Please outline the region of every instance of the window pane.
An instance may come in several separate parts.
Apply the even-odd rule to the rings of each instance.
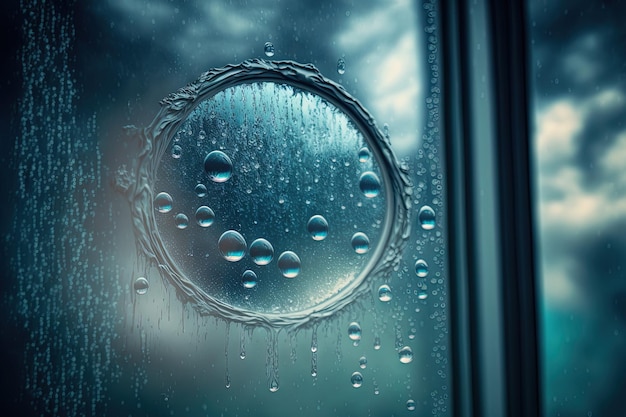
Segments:
[[[2,338],[18,381],[10,384],[11,401],[22,415],[297,415],[404,415],[409,413],[451,415],[444,185],[439,132],[439,65],[436,3],[374,0],[363,2],[161,2],[119,0],[62,7],[49,2],[26,4],[7,18],[24,43],[15,55],[23,87],[5,100],[15,102],[12,190],[16,215],[4,218],[8,234],[11,280],[7,287],[7,323]],[[172,130],[166,152],[143,166],[158,133],[122,127],[132,124],[140,128],[159,125],[159,101],[194,80],[204,71],[255,58],[312,63],[324,77],[344,88],[370,112],[384,141],[389,140],[394,156],[368,142],[368,131],[332,97],[301,86],[249,84],[219,91]],[[362,270],[367,287],[362,297],[334,314],[307,321],[300,327],[282,325],[284,316],[320,305],[308,297],[314,289],[330,299],[347,285],[333,286],[337,274],[360,276]],[[400,237],[403,247],[395,259],[397,241],[384,239],[385,209],[395,192],[384,179],[389,170],[410,181],[409,233]],[[193,276],[199,288],[237,312],[252,311],[245,323],[224,313],[200,316],[185,285],[174,287],[172,279]],[[241,122],[244,113],[260,120],[289,106],[274,134],[248,134],[259,139],[253,151],[227,135],[234,129],[269,129],[268,125]],[[244,297],[260,293],[266,266],[278,274],[274,286],[305,278],[320,279],[324,286],[302,285],[296,292],[280,288],[255,300]],[[319,179],[327,187],[313,195],[327,200],[328,216],[315,217],[300,189],[315,184],[315,168],[338,180]],[[370,274],[360,226],[371,226],[370,251],[387,255],[390,273]],[[307,154],[307,145],[322,146],[334,128],[342,131],[340,159],[320,151]],[[264,187],[274,173],[277,185],[263,193],[239,180],[244,169],[260,178]],[[196,181],[181,163],[201,144],[211,144],[194,154],[205,180]],[[299,267],[285,245],[291,232],[308,238],[298,253]],[[154,254],[154,243],[163,237],[167,257],[189,266],[178,270]],[[213,245],[199,250],[197,240],[179,238],[214,233]],[[205,279],[203,256],[225,268]],[[272,259],[263,241],[254,246],[262,255],[251,255],[253,243],[266,234],[275,251]],[[301,126],[315,137],[294,147]],[[152,188],[144,195],[124,192],[135,184]],[[252,206],[246,195],[259,196],[254,215],[239,208]],[[259,144],[284,146],[284,153],[260,150]],[[282,175],[310,165],[312,175]],[[319,247],[343,242],[345,248],[322,251]],[[137,225],[155,216],[155,229]],[[334,240],[333,233],[348,233],[352,240]],[[277,217],[293,223],[278,231]],[[268,314],[273,321],[265,324],[254,315]],[[372,160],[358,153],[369,144]],[[244,263],[256,276],[235,269]],[[266,219],[272,220],[266,229],[254,228]],[[190,205],[182,210],[175,205],[184,199]],[[367,215],[358,214],[366,204],[372,205]],[[320,118],[311,131],[310,115]],[[321,254],[323,261],[310,260],[313,253]],[[227,186],[243,186],[229,195]]]
[[[626,218],[623,202],[626,135],[624,124],[626,86],[624,76],[626,61],[622,45],[626,34],[621,16],[626,12],[623,2],[558,2],[530,1],[529,5],[533,94],[535,165],[542,284],[542,302],[544,399],[547,416],[573,416],[622,415],[626,412],[622,388],[626,382],[623,355],[626,348],[625,286],[623,264],[626,247],[622,231]]]

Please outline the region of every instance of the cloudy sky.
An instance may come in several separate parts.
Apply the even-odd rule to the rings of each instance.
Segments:
[[[546,402],[550,415],[622,415],[625,411],[621,388],[626,383],[622,355],[626,348],[626,279],[623,262],[626,257],[626,127],[626,32],[622,20],[626,10],[626,2],[547,1],[535,0],[530,3],[533,84],[535,169],[537,185],[543,300],[543,320]]]

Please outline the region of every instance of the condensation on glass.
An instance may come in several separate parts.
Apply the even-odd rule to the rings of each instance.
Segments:
[[[379,130],[369,113],[339,85],[323,77],[313,66],[287,61],[253,60],[204,73],[199,80],[163,99],[161,111],[149,127],[133,132],[141,147],[131,176],[135,181],[126,181],[121,188],[128,196],[141,255],[158,266],[165,278],[175,287],[180,298],[191,303],[202,314],[214,315],[230,321],[278,329],[296,328],[329,316],[368,292],[374,283],[384,284],[398,264],[410,233],[411,181],[393,154],[388,138]]]

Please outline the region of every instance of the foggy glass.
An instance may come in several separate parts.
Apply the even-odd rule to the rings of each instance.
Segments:
[[[452,369],[449,364],[444,183],[439,134],[439,64],[436,2],[413,3],[408,1],[248,3],[115,1],[83,3],[62,7],[52,2],[22,5],[6,17],[24,41],[15,54],[21,86],[10,91],[15,97],[9,183],[13,206],[3,218],[10,275],[3,298],[7,318],[1,339],[9,357],[7,375],[18,376],[6,393],[9,406],[20,410],[21,415],[272,415],[450,415]],[[390,142],[402,171],[407,173],[411,187],[410,229],[400,259],[383,281],[375,281],[359,299],[311,325],[278,331],[200,313],[163,276],[163,266],[143,257],[131,201],[118,191],[139,180],[132,168],[142,148],[135,133],[152,122],[164,97],[193,81],[205,71],[255,58],[312,63],[322,74],[342,86],[371,113],[380,131]],[[174,137],[158,168],[158,192],[171,191],[172,200],[149,201],[159,221],[158,232],[170,226],[172,233],[199,230],[196,203],[180,211],[175,205],[182,198],[195,199],[205,192],[194,179],[174,189],[179,178],[164,175],[188,156],[189,146],[178,145]],[[342,179],[352,175],[355,194],[366,193],[358,187],[361,163],[382,179],[384,168],[359,153],[366,143],[357,131],[337,157]],[[374,226],[383,206],[372,207],[365,217],[338,196],[332,202],[333,211],[346,212],[341,229],[327,217],[329,234],[352,226],[350,216],[367,226],[372,251],[380,233]],[[276,205],[293,204],[308,246],[317,244],[304,225],[327,206],[305,213],[306,201],[290,201],[293,188],[261,196],[275,199]],[[214,211],[200,213],[212,232],[226,214],[218,204],[233,208],[234,200],[203,204]],[[287,172],[296,159],[265,152],[266,161],[282,162]],[[226,142],[222,151],[233,159],[233,182],[243,168]],[[336,267],[326,261],[306,264],[306,268],[318,267],[331,276]],[[271,238],[274,249],[273,268],[284,251],[278,238]],[[170,238],[170,247],[185,256],[197,254]],[[231,128],[207,126],[204,141]],[[225,289],[221,299],[236,305],[233,291]],[[307,249],[301,251],[302,275],[286,279],[304,278]],[[384,185],[376,198],[383,203],[390,195]],[[357,262],[348,269],[357,275],[363,266]],[[244,281],[237,281],[237,291],[246,296]],[[246,237],[247,252],[254,239],[267,233]],[[204,283],[207,292],[215,292],[215,283]],[[191,184],[188,195],[181,197],[176,194]],[[336,163],[325,159],[326,173]],[[205,177],[206,194],[214,193]],[[245,215],[250,222],[263,213]],[[375,200],[358,194],[361,203]],[[251,154],[248,170],[256,172]],[[227,212],[234,223],[239,213]],[[313,196],[329,197],[318,190]]]

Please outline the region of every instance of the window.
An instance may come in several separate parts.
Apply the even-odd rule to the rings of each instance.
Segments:
[[[15,91],[17,101],[12,168],[15,218],[6,220],[13,247],[9,248],[12,279],[6,290],[9,317],[2,346],[18,341],[10,352],[19,380],[7,394],[20,413],[63,415],[285,415],[304,414],[343,415],[432,413],[449,416],[452,411],[445,194],[440,128],[441,87],[437,4],[433,2],[284,2],[111,2],[60,6],[53,3],[23,4],[11,15],[13,31],[25,40],[16,57],[23,86]],[[343,87],[347,104],[309,84],[254,78],[218,89],[196,106],[189,107],[158,148],[149,148],[170,95],[211,69],[230,68],[259,59],[283,62],[285,76],[311,62],[328,81]],[[246,146],[236,151],[239,141],[216,137],[247,125],[218,113],[243,97],[268,101],[267,106],[254,107],[254,117],[270,116],[260,110],[298,100],[284,119],[332,138],[333,129],[342,129],[342,142],[332,141],[332,152],[305,153],[307,144],[324,145],[316,136],[296,147],[292,141],[303,138],[284,123],[276,127],[282,137],[258,136],[270,152]],[[334,312],[296,326],[279,320],[320,305],[310,298],[310,280],[325,291],[321,300],[347,300],[353,280],[358,285],[359,298]],[[299,151],[312,176],[301,173],[280,191],[261,194],[243,182],[243,169],[256,174],[261,166],[279,177],[272,187],[285,185],[280,171],[294,170]],[[213,317],[200,314],[191,294],[207,293],[228,308]],[[337,180],[321,177],[308,213],[306,198],[294,192],[335,168]],[[260,238],[272,245],[275,256],[261,266],[250,252]],[[254,229],[268,206],[273,216],[291,221],[280,234],[275,223],[265,230]],[[185,178],[188,158],[199,141],[200,178]],[[258,196],[258,213],[238,216],[236,202],[251,207],[245,195]],[[145,202],[141,193],[118,193],[136,184],[154,186]],[[375,126],[351,113],[356,103],[371,112]],[[203,255],[222,266],[205,280]],[[289,233],[307,238],[300,248],[290,248]],[[162,246],[173,261],[149,256]],[[151,149],[160,152],[139,169],[132,165],[145,160]],[[215,155],[224,175],[210,167]],[[341,267],[347,283],[333,280]],[[250,123],[251,133],[269,126]],[[311,236],[306,224],[322,226]],[[326,157],[315,171],[316,154]],[[240,313],[253,312],[257,322]],[[285,155],[273,151],[285,144]],[[348,261],[333,264],[340,255]],[[305,104],[318,112],[304,112]]]

